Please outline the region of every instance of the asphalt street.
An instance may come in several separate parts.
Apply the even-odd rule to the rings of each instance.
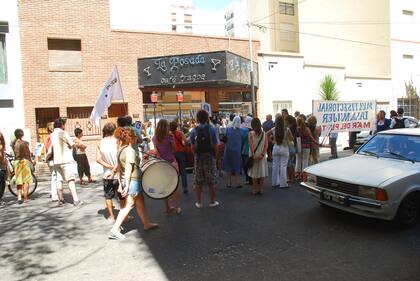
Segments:
[[[7,192],[5,199],[7,206],[0,208],[0,280],[212,280],[309,280],[313,281],[330,280],[402,280],[411,281],[420,280],[420,226],[407,230],[401,230],[386,222],[356,216],[321,206],[296,184],[289,189],[273,190],[268,179],[264,196],[251,196],[249,186],[239,189],[226,189],[224,180],[220,178],[218,198],[221,204],[218,208],[195,209],[193,193],[182,195],[182,215],[163,213],[163,202],[147,199],[147,208],[152,221],[159,223],[159,228],[150,232],[144,232],[137,216],[134,212],[135,220],[125,225],[127,239],[123,241],[112,241],[107,238],[111,226],[105,218],[104,203],[101,182],[78,189],[85,206],[77,207],[67,204],[63,207],[56,207],[48,198],[48,182],[42,182],[39,189],[27,206],[17,205],[14,198]]]

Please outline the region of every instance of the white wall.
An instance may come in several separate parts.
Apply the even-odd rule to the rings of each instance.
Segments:
[[[0,108],[0,130],[4,135],[7,143],[9,141],[11,136],[16,128],[20,128],[24,129],[24,118],[23,95],[22,82],[20,41],[18,15],[17,4],[17,0],[9,0],[5,1],[2,1],[0,12],[0,21],[8,22],[9,26],[9,33],[6,33],[6,46],[7,62],[8,80],[7,84],[0,84],[0,99],[13,99],[14,103],[14,108]],[[29,131],[25,130],[25,134],[28,136],[27,140],[29,141]]]
[[[403,97],[406,95],[405,88],[405,82],[412,79],[418,90],[420,90],[420,5],[420,1],[404,0],[391,0],[391,22],[393,23],[391,26],[391,67],[393,83],[393,93],[395,100],[399,97]],[[410,10],[414,12],[412,16],[403,14],[401,10]],[[414,59],[403,58],[403,55],[412,55]]]

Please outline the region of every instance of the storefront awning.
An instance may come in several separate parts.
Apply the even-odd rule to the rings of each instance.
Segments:
[[[138,59],[138,74],[139,88],[153,87],[166,88],[178,88],[235,87],[250,87],[250,60],[227,51],[220,51],[216,52],[199,53],[169,56],[155,57]],[[255,87],[258,87],[258,66],[254,61],[254,81]]]

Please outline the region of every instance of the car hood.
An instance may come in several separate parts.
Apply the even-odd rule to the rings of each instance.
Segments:
[[[354,155],[349,157],[333,160],[323,162],[319,164],[308,167],[305,171],[314,175],[351,183],[369,186],[378,187],[384,182],[390,179],[404,177],[414,173],[418,173],[420,168],[419,162],[414,164],[410,162],[386,158],[379,158],[371,156],[359,155]]]

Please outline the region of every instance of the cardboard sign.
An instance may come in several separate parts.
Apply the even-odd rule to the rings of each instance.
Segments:
[[[313,108],[312,110],[313,114],[317,119],[317,124],[321,126],[323,135],[331,131],[339,132],[360,131],[368,131],[373,130],[376,120],[376,101],[370,100],[368,101],[313,101]]]

